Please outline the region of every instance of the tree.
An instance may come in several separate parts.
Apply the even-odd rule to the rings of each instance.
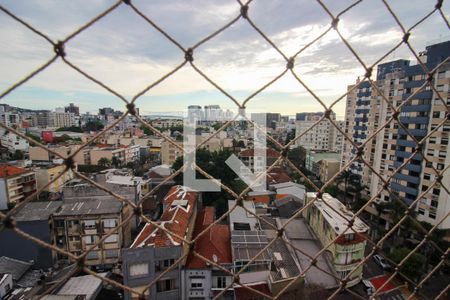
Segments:
[[[81,133],[83,132],[82,128],[77,126],[71,126],[69,127],[62,127],[55,130],[57,132],[65,131]]]
[[[104,127],[104,126],[101,121],[97,120],[93,121],[89,121],[85,124],[84,129],[84,130],[89,131],[99,131],[103,129]]]
[[[293,148],[289,151],[287,156],[290,161],[299,169],[303,172],[304,166],[305,166],[306,154],[306,150],[304,147],[300,146]]]
[[[15,150],[15,151],[12,157],[13,160],[20,160],[24,159],[24,154],[23,152],[19,150]]]
[[[417,282],[420,278],[423,271],[426,266],[426,260],[425,256],[419,253],[415,252],[406,260],[400,268],[400,272],[407,276],[409,278]],[[412,251],[407,248],[396,248],[389,256],[391,260],[398,264]]]
[[[38,136],[30,133],[26,133],[26,136],[38,142],[41,142],[41,138]]]
[[[122,164],[121,160],[114,156],[113,158],[112,156],[111,165],[112,165],[116,168],[119,168]]]
[[[103,167],[107,167],[111,165],[111,161],[107,158],[103,157],[99,159],[98,164],[98,165]]]

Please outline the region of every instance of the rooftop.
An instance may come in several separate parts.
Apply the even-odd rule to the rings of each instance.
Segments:
[[[48,220],[53,213],[63,204],[62,201],[46,201],[44,202],[30,202],[26,204],[22,208],[15,216],[15,221],[41,221]]]
[[[231,241],[233,257],[233,260],[238,261],[249,261],[259,253],[268,243],[268,239],[266,236],[264,231],[248,230],[232,230],[231,233]],[[270,256],[267,250],[261,253],[254,261],[270,261]]]
[[[64,203],[59,210],[54,213],[54,216],[70,216],[87,215],[110,214],[117,213],[121,212],[122,208],[122,203],[112,196],[104,197],[100,200],[95,197],[90,198],[88,197],[83,198],[82,200],[68,203]]]
[[[222,224],[215,224],[196,241],[194,248],[195,251],[206,258],[219,264],[231,264],[232,262],[230,235],[230,231],[228,225]],[[213,207],[205,207],[197,216],[194,231],[193,238],[197,237],[199,233],[206,229],[208,226],[214,222],[214,217],[215,211]],[[192,253],[190,253],[185,266],[189,269],[199,269],[206,268],[207,266],[206,262],[196,256]]]
[[[164,199],[165,209],[158,223],[161,226],[173,233],[179,236],[184,237],[193,212],[196,206],[197,197],[197,193],[187,187],[178,185],[171,188]],[[163,247],[168,246],[178,246],[182,244],[182,240],[164,231],[150,223],[147,223],[138,235],[130,247],[131,248],[135,248],[147,246]]]
[[[243,205],[247,210],[242,207],[238,206],[232,211],[230,212],[229,216],[229,220],[230,230],[235,230],[235,226],[241,224],[248,224],[248,230],[254,230],[260,228],[258,219],[254,215],[249,213],[248,211],[255,213],[255,204],[251,201],[243,201]],[[229,200],[228,205],[229,211],[235,204],[235,200]]]
[[[32,267],[33,263],[31,262],[27,262],[19,260],[4,256],[3,256],[1,257],[0,258],[0,274],[4,274],[7,273],[12,275],[13,276],[13,280],[16,281],[20,280],[28,270]]]
[[[59,291],[57,295],[86,295],[86,300],[95,299],[100,290],[102,286],[102,280],[92,275],[84,275],[86,276],[73,277],[68,280],[62,287]],[[106,273],[98,273],[99,276],[104,277],[106,276]]]
[[[292,219],[285,228],[285,233],[286,237],[295,248],[292,249],[294,252],[300,265],[301,271],[307,269],[311,263],[310,257],[314,257],[320,252],[322,248],[311,232],[305,220],[301,218],[301,219]],[[317,259],[317,264],[309,269],[305,274],[305,285],[314,285],[329,288],[336,287],[338,284],[337,279],[321,270],[325,270],[329,273],[333,274],[333,269],[329,260],[325,253],[322,253]],[[280,227],[287,223],[288,219],[281,218],[276,220]],[[320,269],[316,268],[317,265]]]
[[[29,171],[23,168],[7,165],[0,165],[0,178],[2,178],[11,176],[18,175],[28,172]]]
[[[317,198],[314,202],[314,206],[319,210],[331,228],[333,228],[338,235],[346,233],[365,233],[368,231],[369,227],[358,217],[355,218],[352,228],[347,228],[349,220],[354,217],[354,214],[338,200],[327,193],[323,193],[322,199]],[[307,193],[308,200],[312,200],[316,198],[316,193]]]

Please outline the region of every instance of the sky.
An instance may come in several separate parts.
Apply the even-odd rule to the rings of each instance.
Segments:
[[[66,58],[87,73],[103,82],[129,99],[184,61],[184,53],[142,19],[125,4],[121,4],[117,9],[65,44]],[[285,70],[286,62],[242,17],[238,22],[194,51],[194,64],[240,102]],[[124,102],[58,60],[44,71],[2,99],[0,103],[31,109],[52,109],[72,103],[79,105],[82,112],[96,112],[101,106],[124,110]],[[327,28],[332,20],[315,0],[254,0],[249,6],[249,17],[289,58]],[[187,49],[237,16],[241,8],[235,0],[205,0],[177,1],[165,0],[143,1],[133,0],[134,5]],[[348,86],[365,73],[362,67],[333,30],[297,57],[294,70],[305,83],[328,105],[345,93]],[[402,32],[381,1],[365,0],[340,17],[338,28],[368,66],[375,62],[402,39]],[[226,109],[236,109],[236,105],[203,78],[190,65],[186,66],[138,99],[136,103],[142,114],[178,114],[191,105],[217,104]],[[2,6],[46,34],[54,41],[61,40],[114,3],[106,0],[72,1],[29,0],[25,1],[7,0],[0,2]],[[53,54],[52,45],[4,13],[0,12],[0,93],[50,59]],[[316,100],[288,73],[247,103],[247,111],[274,112],[290,115],[300,112],[324,110]],[[449,29],[439,14],[435,13],[413,31],[409,40],[417,52],[424,50],[425,46],[450,39]],[[435,1],[411,0],[387,1],[407,29],[433,9]],[[406,46],[402,46],[382,62],[400,59],[416,60]],[[355,1],[336,1],[323,1],[335,15]],[[343,119],[346,101],[342,100],[333,108],[339,119]],[[444,1],[443,10],[448,19],[450,10],[449,1]]]

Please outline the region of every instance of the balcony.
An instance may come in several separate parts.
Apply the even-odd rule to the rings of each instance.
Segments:
[[[402,168],[410,171],[418,172],[420,173],[422,169],[421,165],[417,165],[409,163],[410,164],[407,164]],[[396,162],[398,161],[394,162],[394,167],[397,168],[401,166],[403,164],[400,162]]]
[[[413,153],[397,150],[396,149],[395,154],[398,157],[406,158],[407,159],[414,155],[413,154]],[[422,160],[422,156],[419,152],[419,154],[415,154],[413,158],[411,159],[418,160]]]
[[[394,175],[394,178],[401,180],[402,180],[415,184],[419,184],[420,179],[417,177],[407,175],[399,173],[398,173]]]
[[[426,112],[430,111],[431,105],[425,104],[423,105],[406,105],[401,108],[401,112]]]
[[[400,191],[416,196],[418,195],[418,190],[413,188],[407,187],[397,183],[391,181],[390,186],[393,190]]]
[[[427,118],[429,117],[400,117],[400,122],[406,124],[428,124],[429,119]]]
[[[409,134],[416,136],[420,136],[421,137],[426,136],[427,132],[427,130],[425,129],[408,129]],[[407,135],[407,133],[405,129],[401,128],[400,127],[398,133],[401,135]]]
[[[416,143],[414,141],[410,140],[397,140],[397,145],[407,147],[416,147]]]

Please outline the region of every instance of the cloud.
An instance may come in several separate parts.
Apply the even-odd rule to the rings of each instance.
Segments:
[[[66,44],[67,58],[85,71],[129,98],[168,72],[184,60],[184,53],[125,5],[121,4],[117,9]],[[283,71],[287,63],[243,18],[232,26],[195,50],[193,62],[215,81],[241,100]],[[258,0],[251,3],[248,14],[253,21],[287,56],[291,56],[327,29],[332,20],[317,3],[309,1]],[[240,6],[236,1],[209,0],[177,1],[135,1],[134,4],[184,47],[189,47],[227,23],[239,14]],[[363,68],[335,32],[331,31],[297,57],[295,67],[297,74],[328,103],[345,93],[347,85],[354,83],[357,76],[364,73]],[[340,17],[339,29],[368,66],[376,61],[397,43],[403,34],[382,2],[364,1]],[[19,1],[7,0],[3,5],[50,36],[54,40],[62,39],[112,4],[107,0],[85,1]],[[51,45],[6,15],[0,14],[0,41],[4,47],[0,48],[0,89],[4,90],[53,56]],[[109,99],[109,93],[59,62],[33,79],[23,87],[34,91],[41,90],[47,92],[35,94],[41,97],[50,97],[49,105],[58,100],[48,96],[52,91],[61,98],[79,95],[81,99]],[[206,101],[204,97],[218,92],[187,65],[171,78],[147,94],[143,105],[150,103],[150,99],[177,98],[175,110],[182,110],[198,97]],[[436,14],[413,31],[411,42],[419,52],[430,41],[449,33],[440,15]],[[266,99],[312,97],[289,74],[261,94]],[[410,26],[432,9],[432,5],[426,1],[414,1],[407,4],[393,2],[390,4],[404,25]],[[354,1],[324,1],[335,15]],[[406,47],[402,47],[386,59],[409,58],[413,56]],[[294,111],[310,110],[313,103],[295,101]],[[169,111],[163,104],[141,108],[145,111]],[[265,100],[266,109],[276,111],[281,108],[269,100]],[[5,101],[18,101],[20,93],[14,92]],[[449,4],[444,2],[444,12],[448,12]],[[340,106],[338,114],[343,114],[344,107]],[[215,95],[210,101],[219,101]]]

